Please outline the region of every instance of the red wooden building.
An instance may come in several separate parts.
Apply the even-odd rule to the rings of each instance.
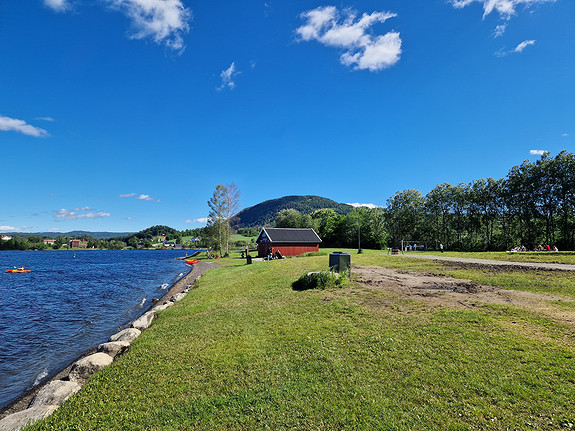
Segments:
[[[269,253],[274,254],[279,250],[283,256],[294,256],[309,252],[315,252],[319,251],[319,245],[322,241],[315,231],[310,228],[299,229],[291,228],[263,228],[260,233],[256,241],[258,245],[258,257],[266,257]]]

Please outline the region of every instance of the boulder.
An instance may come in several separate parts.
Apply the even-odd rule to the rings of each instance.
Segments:
[[[110,342],[119,341],[126,341],[131,342],[141,334],[141,331],[135,328],[127,328],[111,336],[108,341]]]
[[[74,364],[71,369],[68,377],[70,381],[82,383],[89,379],[92,375],[113,362],[113,357],[101,352],[93,354],[81,359]]]
[[[171,302],[176,302],[181,300],[187,295],[184,293],[179,293],[177,294],[172,296],[170,299]]]
[[[155,316],[155,312],[152,310],[145,313],[139,318],[132,323],[131,327],[140,330],[140,331],[148,328],[151,324]]]
[[[14,431],[19,430],[24,427],[47,417],[55,411],[60,406],[54,405],[50,405],[46,406],[39,406],[26,409],[16,413],[11,414],[0,421],[0,431]]]
[[[34,398],[29,407],[47,406],[54,405],[60,406],[68,398],[80,390],[81,386],[77,382],[69,381],[55,380],[43,387]]]
[[[114,358],[115,357],[124,353],[128,350],[130,346],[130,342],[126,341],[117,341],[113,342],[109,342],[98,345],[98,352],[104,353]]]
[[[167,302],[167,303],[160,305],[154,308],[155,311],[160,311],[164,310],[168,308],[174,304],[173,302]]]

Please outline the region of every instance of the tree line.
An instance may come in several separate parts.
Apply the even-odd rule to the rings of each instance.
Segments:
[[[282,210],[276,217],[275,227],[313,227],[323,240],[323,246],[334,247],[361,247],[368,248],[399,247],[402,241],[426,242],[432,249],[442,243],[447,249],[466,251],[487,251],[508,250],[520,244],[531,250],[542,244],[556,245],[562,251],[575,249],[575,156],[564,150],[554,157],[545,152],[537,162],[524,161],[521,165],[512,167],[505,178],[498,179],[490,178],[454,185],[447,183],[439,184],[425,195],[414,189],[406,189],[398,192],[388,199],[385,208],[357,208],[348,215],[338,215],[332,210],[320,210],[304,215],[294,210]]]

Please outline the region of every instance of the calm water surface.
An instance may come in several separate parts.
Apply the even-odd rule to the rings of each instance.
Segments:
[[[152,305],[152,299],[161,297],[169,286],[189,270],[182,261],[174,258],[185,255],[186,251],[0,251],[0,408],[4,407],[43,379],[63,369],[89,349],[105,341],[112,335],[125,327]],[[22,266],[33,271],[30,273],[5,273],[6,269]]]

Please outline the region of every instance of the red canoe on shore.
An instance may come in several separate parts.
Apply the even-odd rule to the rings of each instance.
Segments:
[[[189,265],[191,265],[196,264],[200,262],[200,260],[196,259],[192,260],[185,260],[184,262]]]

